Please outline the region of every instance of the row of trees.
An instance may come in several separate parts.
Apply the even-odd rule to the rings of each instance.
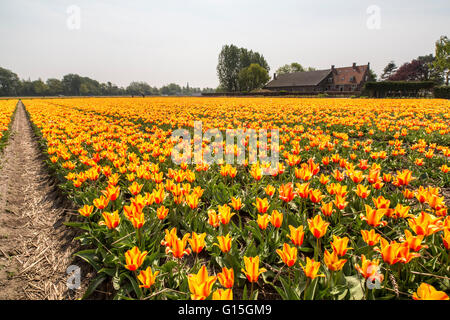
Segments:
[[[0,67],[0,96],[56,96],[60,95],[75,96],[108,96],[131,95],[195,95],[204,92],[214,92],[216,89],[208,88],[201,89],[189,87],[188,83],[186,87],[182,87],[177,84],[173,83],[164,86],[160,88],[152,87],[147,82],[132,82],[127,88],[119,87],[111,82],[101,83],[88,77],[83,77],[76,74],[67,74],[61,80],[54,78],[50,78],[45,82],[40,79],[32,81],[30,80],[21,80],[14,72]]]
[[[397,66],[394,61],[390,61],[385,67],[381,76],[381,80],[386,81],[432,81],[437,84],[440,85],[445,82],[445,86],[449,84],[450,69],[450,40],[445,36],[441,36],[439,40],[435,44],[435,55],[431,54],[417,57],[417,58],[398,67]]]

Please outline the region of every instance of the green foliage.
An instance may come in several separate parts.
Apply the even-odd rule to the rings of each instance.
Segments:
[[[267,70],[258,64],[254,63],[248,67],[241,70],[239,74],[239,83],[240,89],[245,91],[249,91],[260,88],[270,80]]]
[[[429,91],[434,87],[434,82],[430,81],[384,81],[382,82],[367,82],[364,87],[363,92],[364,95],[368,95],[371,97],[379,97],[377,98],[392,96],[418,96],[420,91],[424,90]]]
[[[434,97],[437,98],[450,99],[450,86],[439,86],[441,87],[436,87],[433,89]]]

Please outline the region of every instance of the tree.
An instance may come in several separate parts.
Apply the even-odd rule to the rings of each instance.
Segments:
[[[47,79],[46,83],[48,90],[48,94],[52,96],[58,95],[63,93],[63,86],[61,81],[57,79],[53,78],[49,78],[51,79]]]
[[[243,69],[239,73],[239,86],[242,91],[251,91],[255,89],[260,88],[269,81],[270,78],[267,70],[258,64],[254,63],[248,67]]]
[[[369,68],[368,75],[368,81],[373,82],[377,81],[377,76],[372,69]]]
[[[433,63],[434,67],[438,70],[445,75],[445,85],[447,86],[449,85],[450,67],[450,42],[447,36],[441,36],[439,40],[435,44],[435,59]]]
[[[219,79],[219,87],[222,90],[231,92],[241,90],[239,86],[239,74],[243,69],[247,68],[252,64],[257,64],[268,72],[270,69],[268,64],[263,55],[257,52],[243,48],[239,48],[232,44],[223,46],[218,59],[217,72]]]
[[[129,86],[126,88],[126,92],[131,95],[141,95],[143,96],[152,94],[152,89],[150,85],[148,83],[144,82],[131,82]]]
[[[69,95],[80,95],[80,87],[82,82],[81,77],[77,74],[68,74],[63,77],[62,81],[63,89],[64,94]]]
[[[395,73],[397,69],[397,67],[394,61],[390,61],[383,70],[383,72],[381,76],[381,79],[385,81],[385,80],[389,79],[389,77]]]
[[[301,64],[294,62],[290,64],[286,64],[277,69],[276,73],[279,74],[283,74],[297,72],[304,72],[305,70]],[[313,70],[309,70],[307,71],[311,71]]]
[[[18,94],[18,91],[20,87],[20,82],[18,76],[13,72],[7,69],[1,68],[0,66],[0,95],[3,96],[14,96]]]
[[[179,95],[182,93],[182,89],[181,88],[178,84],[172,83],[169,84],[164,86],[160,89],[161,94],[166,95]]]
[[[35,93],[32,95],[43,96],[47,95],[48,91],[48,88],[46,84],[40,79],[39,79],[32,82],[33,93]]]

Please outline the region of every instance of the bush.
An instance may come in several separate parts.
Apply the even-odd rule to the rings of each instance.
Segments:
[[[364,87],[363,92],[364,95],[368,95],[370,97],[375,97],[379,98],[396,96],[415,97],[422,95],[425,95],[427,91],[431,91],[435,84],[431,81],[384,81],[382,82],[367,82]]]
[[[450,99],[450,86],[441,86],[439,87],[435,87],[433,91],[434,97],[437,98]]]

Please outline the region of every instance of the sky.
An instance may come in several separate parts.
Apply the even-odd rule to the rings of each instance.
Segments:
[[[60,78],[67,73],[75,73],[104,82],[110,81],[120,86],[126,86],[132,81],[143,81],[158,87],[172,82],[193,87],[218,87],[216,67],[219,53],[223,45],[232,44],[263,53],[271,69],[270,76],[285,63],[298,62],[305,67],[328,69],[332,65],[338,67],[369,63],[378,76],[391,59],[400,65],[421,55],[433,53],[435,41],[442,35],[450,36],[450,0],[389,0],[348,0],[344,1],[324,0],[307,1],[293,0],[166,0],[162,1],[140,0],[0,0],[0,66],[14,71],[22,79],[37,79]]]

